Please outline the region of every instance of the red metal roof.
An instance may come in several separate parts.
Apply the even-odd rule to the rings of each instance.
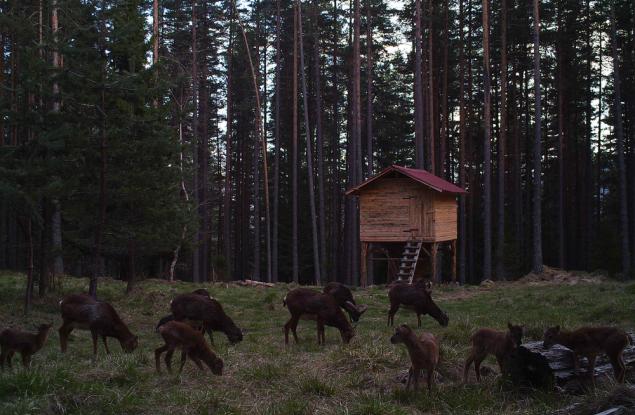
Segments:
[[[391,172],[397,172],[436,191],[444,193],[461,194],[467,193],[465,190],[425,170],[409,168],[397,165],[393,165],[388,167],[376,175],[368,179],[357,186],[350,189],[346,192],[347,195],[356,193],[364,187]]]

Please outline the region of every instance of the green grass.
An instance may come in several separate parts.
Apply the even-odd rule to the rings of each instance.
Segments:
[[[126,297],[123,283],[109,279],[101,279],[99,297],[112,303],[140,339],[138,351],[124,355],[115,339],[110,341],[112,354],[106,356],[101,343],[97,360],[92,359],[90,334],[85,331],[74,331],[67,355],[60,354],[57,331],[53,330],[44,349],[34,357],[32,370],[23,370],[15,358],[13,370],[0,373],[0,414],[282,414],[410,414],[414,413],[535,414],[549,413],[582,398],[541,391],[515,392],[504,388],[496,373],[485,377],[482,383],[460,384],[462,365],[469,348],[469,336],[478,327],[504,328],[508,321],[526,324],[528,339],[539,339],[546,326],[558,324],[569,327],[591,324],[610,324],[633,328],[635,285],[613,282],[564,286],[506,284],[485,288],[440,287],[433,296],[450,317],[450,325],[444,329],[429,317],[423,317],[423,328],[440,336],[442,344],[440,378],[433,392],[406,393],[400,381],[409,364],[405,347],[390,345],[391,328],[386,327],[387,292],[379,287],[354,291],[359,302],[371,306],[356,328],[356,336],[350,345],[343,346],[336,330],[327,327],[326,346],[317,346],[315,322],[301,321],[298,332],[301,344],[285,347],[282,327],[289,316],[281,300],[291,286],[282,284],[273,288],[245,287],[222,284],[195,285],[190,283],[149,280],[138,284],[134,292]],[[189,362],[181,375],[156,375],[153,350],[163,343],[153,329],[158,319],[169,312],[169,302],[175,294],[189,291],[202,286],[210,290],[244,331],[245,337],[242,343],[231,347],[222,333],[214,333],[215,349],[226,365],[223,377],[200,372]],[[57,303],[64,294],[86,290],[88,280],[66,277],[59,292],[50,293],[45,299],[36,299],[30,317],[23,316],[21,301],[24,289],[24,276],[4,272],[0,277],[0,327],[15,325],[30,330],[43,322],[61,323]],[[394,321],[416,326],[416,315],[402,309]],[[610,385],[598,391],[598,399],[610,390]],[[496,369],[492,359],[484,364]]]

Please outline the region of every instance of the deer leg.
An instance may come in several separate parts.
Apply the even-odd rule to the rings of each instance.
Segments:
[[[625,374],[626,370],[625,365],[623,359],[622,352],[620,352],[613,356],[609,356],[612,367],[614,371],[614,376],[618,383],[624,383],[625,379]]]
[[[96,331],[92,330],[91,331],[92,340],[93,346],[93,354],[95,358],[97,355],[97,348],[98,338],[98,334]]]
[[[469,373],[469,369],[472,364],[474,361],[474,354],[471,352],[466,361],[464,365],[464,370],[463,383],[467,383],[468,381]]]
[[[169,348],[167,351],[164,359],[165,363],[168,373],[172,374],[172,367],[171,367],[173,352],[174,354],[174,348]]]
[[[503,360],[500,356],[496,356],[496,358],[499,368],[500,374],[503,375],[504,373],[504,367]]]
[[[205,370],[199,358],[188,353],[189,356],[191,360],[195,361],[194,362],[198,367],[201,371],[203,371]]]
[[[398,310],[399,308],[399,304],[393,305],[392,302],[388,313],[388,326],[393,326],[394,324],[394,316]]]
[[[6,360],[9,368],[12,368],[12,359],[15,352],[12,350],[11,350],[7,353]]]
[[[291,326],[291,328],[295,343],[298,344],[299,342],[297,335],[297,327],[299,322],[300,316],[299,314],[298,316],[294,316]]]
[[[26,353],[21,353],[22,361],[24,367],[26,368],[30,368],[31,356],[30,354]]]
[[[580,367],[579,357],[574,351],[573,356],[573,360],[574,372],[576,376],[579,376],[581,374],[579,373]]]
[[[214,345],[213,334],[212,330],[210,329],[208,329],[206,330],[210,340],[210,342],[213,346]]]
[[[590,376],[593,387],[595,388],[595,371],[596,355],[589,355],[587,357],[589,364],[589,376]]]
[[[4,370],[5,361],[7,357],[7,353],[6,350],[2,350],[0,353],[0,370]]]
[[[481,381],[480,370],[480,366],[484,358],[480,356],[477,356],[476,355],[474,364],[477,381],[479,382]]]
[[[417,313],[418,325],[419,329],[421,326],[421,315]]]
[[[289,344],[288,343],[289,331],[291,328],[294,320],[294,316],[292,315],[291,317],[284,326],[285,338],[285,345]]]
[[[427,382],[428,392],[430,393],[432,390],[432,385],[434,381],[434,369],[430,368],[427,371]]]
[[[166,351],[169,347],[166,343],[165,345],[155,349],[155,362],[157,373],[161,374],[160,363],[160,358],[162,353]]]
[[[183,350],[181,353],[181,360],[179,370],[179,374],[181,373],[185,364],[187,357],[187,352]]]
[[[107,337],[105,336],[106,335],[102,336],[103,343],[107,354],[111,354],[110,353],[107,341]]]
[[[325,340],[324,331],[325,331],[324,322],[321,318],[317,317],[317,326],[318,344],[325,344]]]
[[[71,325],[64,322],[60,328],[59,331],[60,342],[61,352],[64,353],[66,352],[67,348],[68,341],[68,337],[73,329]]]
[[[417,369],[419,368],[413,370],[414,378],[414,387],[413,389],[415,392],[418,391],[419,387],[419,380],[421,373],[421,369]]]
[[[406,391],[408,391],[410,387],[413,375],[413,369],[414,368],[410,367],[408,372],[408,376],[406,386]]]

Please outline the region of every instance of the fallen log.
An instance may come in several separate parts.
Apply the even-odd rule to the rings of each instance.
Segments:
[[[508,375],[513,384],[524,385],[541,388],[548,388],[556,386],[562,387],[572,380],[580,380],[581,377],[590,378],[587,358],[580,358],[580,371],[576,374],[573,363],[573,352],[564,346],[556,345],[549,349],[544,349],[542,340],[522,344],[511,357],[507,369]],[[613,376],[613,369],[606,355],[601,353],[597,359],[594,374],[597,378],[606,375]],[[635,345],[631,345],[625,348],[623,355],[627,368],[627,375],[635,366]],[[635,332],[628,332],[631,338],[635,338]]]
[[[244,286],[258,286],[269,287],[273,287],[276,285],[273,283],[269,283],[246,279],[248,280],[241,280],[236,282],[237,285]]]

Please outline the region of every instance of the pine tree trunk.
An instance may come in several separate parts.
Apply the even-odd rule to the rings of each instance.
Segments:
[[[307,167],[308,173],[308,185],[310,208],[313,249],[314,281],[316,285],[321,285],[321,277],[319,251],[317,221],[315,195],[313,162],[312,149],[313,145],[311,131],[309,123],[308,92],[305,70],[304,45],[302,23],[302,12],[300,0],[297,0],[298,20],[298,32],[300,51],[300,69],[302,86],[304,119],[306,139]]]
[[[449,106],[448,99],[449,87],[448,82],[449,60],[449,23],[448,19],[449,7],[448,0],[444,0],[444,27],[443,50],[443,61],[442,68],[443,76],[441,104],[442,119],[440,140],[439,157],[439,168],[440,176],[447,179],[449,176],[449,169],[448,158],[450,142],[449,117]]]
[[[507,113],[507,76],[508,72],[507,49],[507,0],[502,0],[501,5],[501,75],[500,82],[501,86],[500,105],[500,128],[498,144],[498,178],[497,231],[496,260],[496,276],[498,280],[505,280],[505,268],[504,264],[505,246],[505,185],[506,163],[505,164],[508,118]]]
[[[459,0],[459,28],[460,34],[459,57],[459,81],[460,85],[459,98],[459,109],[460,113],[459,132],[459,184],[461,188],[465,189],[466,185],[466,141],[467,134],[466,117],[467,113],[465,99],[465,52],[464,31],[465,21],[463,4],[463,0]],[[459,195],[459,238],[458,261],[458,272],[459,282],[463,285],[466,281],[466,268],[467,228],[466,223],[467,219],[466,204],[466,194]]]
[[[361,93],[360,74],[361,61],[360,54],[360,0],[354,0],[353,17],[353,53],[352,96],[352,106],[351,110],[352,120],[352,144],[354,157],[353,158],[353,183],[356,185],[360,183],[362,175],[361,128],[361,108],[360,97]],[[355,198],[352,205],[351,215],[352,219],[351,223],[352,225],[350,230],[352,243],[351,248],[351,277],[354,278],[354,283],[357,284],[359,280],[359,257],[360,253],[359,228],[359,214],[358,205],[359,201]]]
[[[56,199],[53,200],[52,233],[53,261],[53,272],[54,276],[60,275],[64,273],[64,266],[62,246],[62,231],[61,208],[59,201]],[[61,63],[58,42],[58,32],[59,28],[57,0],[52,0],[51,7],[51,30],[53,34],[53,39],[54,45],[52,55],[53,63],[53,67],[57,69],[61,68]],[[60,110],[60,94],[59,85],[56,80],[57,74],[56,72],[52,87],[53,99],[52,111],[57,114]],[[14,140],[14,146],[16,143],[17,140]],[[12,56],[14,55],[13,50],[12,48]]]
[[[372,17],[371,10],[372,6],[370,0],[366,0],[366,57],[367,63],[366,86],[366,134],[367,166],[365,178],[372,176],[374,168],[373,157],[373,40]]]
[[[333,63],[332,70],[332,94],[333,98],[332,109],[332,127],[333,129],[331,139],[331,189],[330,248],[330,262],[336,276],[341,274],[340,259],[339,251],[341,247],[341,205],[340,182],[340,171],[339,167],[340,157],[339,101],[338,56],[339,26],[337,17],[338,13],[338,9],[337,0],[333,0],[332,16],[333,26],[333,30],[332,59]]]
[[[483,150],[484,154],[483,163],[484,200],[483,235],[483,279],[488,279],[492,277],[491,250],[492,247],[491,228],[491,84],[490,73],[489,16],[489,0],[483,0],[483,9],[482,13],[483,23],[483,60],[484,64],[483,77],[484,99],[484,143]]]
[[[629,239],[628,228],[629,224],[627,200],[628,198],[627,189],[626,166],[624,152],[624,143],[622,117],[620,65],[618,54],[615,6],[611,10],[611,38],[612,48],[613,70],[614,98],[615,135],[617,143],[617,158],[619,185],[619,209],[622,271],[624,278],[631,278]]]
[[[192,0],[192,45],[191,68],[192,96],[192,106],[193,110],[191,123],[192,137],[193,159],[194,172],[193,175],[194,181],[193,190],[197,216],[200,221],[200,215],[199,206],[201,206],[198,169],[200,161],[198,155],[198,89],[199,85],[198,70],[198,50],[197,28],[198,24],[197,17],[197,0]],[[194,235],[192,259],[192,270],[193,282],[201,282],[201,278],[200,257],[202,237],[201,225],[200,222]]]
[[[232,155],[233,109],[232,103],[233,97],[232,77],[233,47],[233,30],[234,8],[230,9],[229,36],[227,54],[227,77],[226,128],[226,152],[225,177],[223,201],[223,228],[224,254],[226,266],[226,273],[230,280],[234,279],[233,271],[232,252],[232,242],[231,227],[232,219],[231,210],[232,188]]]
[[[27,277],[25,294],[24,313],[27,314],[31,311],[31,307],[33,294],[33,288],[34,284],[33,280],[34,260],[34,252],[32,232],[32,219],[30,215],[24,221],[23,226],[26,239],[26,256],[27,262],[26,266],[27,272],[26,278]]]
[[[428,7],[428,68],[428,89],[427,93],[428,99],[428,124],[429,130],[428,134],[429,154],[428,160],[429,164],[428,170],[433,174],[437,174],[437,166],[436,159],[437,155],[436,148],[437,138],[436,109],[436,94],[437,92],[435,80],[434,49],[434,29],[433,25],[434,7],[433,0],[430,0]]]
[[[540,0],[533,0],[533,18],[534,20],[533,27],[534,69],[535,111],[535,134],[533,146],[533,162],[534,166],[533,177],[533,194],[532,209],[533,215],[532,219],[533,223],[533,244],[532,271],[535,273],[541,273],[543,269],[542,238],[542,161],[541,128],[542,111],[541,94],[540,39],[540,23],[539,6]]]
[[[415,57],[414,90],[415,120],[415,167],[419,169],[425,168],[424,155],[424,122],[423,97],[422,74],[422,39],[421,22],[422,18],[421,13],[421,0],[415,0],[415,13],[414,20],[415,32],[414,30],[415,37],[414,41]]]
[[[281,15],[280,0],[276,0],[276,24],[275,69],[275,88],[274,92],[275,96],[274,111],[274,138],[275,142],[274,147],[274,166],[273,189],[272,235],[272,282],[278,282],[278,264],[279,256],[278,252],[279,218],[279,193],[280,171],[280,97],[281,89],[280,87],[281,81]]]
[[[293,115],[292,138],[292,166],[291,170],[292,192],[292,274],[293,282],[298,283],[299,281],[298,232],[298,101],[298,87],[297,83],[298,65],[298,10],[294,10],[293,17],[293,75],[292,87]],[[293,6],[295,8],[299,7],[296,1]]]
[[[563,67],[564,63],[563,58],[563,39],[561,10],[558,10],[558,38],[556,47],[558,100],[558,187],[557,220],[558,256],[558,265],[560,269],[565,269],[565,246],[564,223],[564,194],[565,190],[564,177],[564,139],[565,141],[564,120],[564,76]]]
[[[320,11],[319,2],[314,0],[314,22],[313,26],[314,54],[314,63],[313,70],[315,86],[315,101],[316,107],[315,111],[316,133],[317,161],[317,173],[318,197],[319,203],[318,208],[320,259],[320,267],[322,276],[328,281],[329,277],[327,270],[326,222],[324,174],[324,144],[323,139],[322,108],[322,88],[320,68],[321,57],[320,52],[319,29],[319,23]]]

